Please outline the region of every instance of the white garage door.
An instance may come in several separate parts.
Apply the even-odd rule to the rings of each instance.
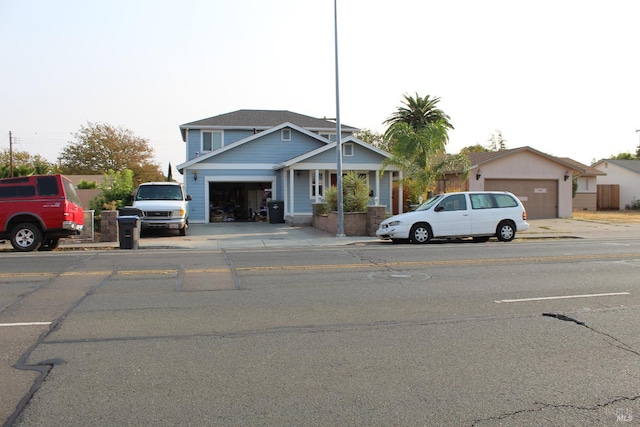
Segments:
[[[497,179],[487,179],[485,182],[485,190],[498,191],[508,191],[519,197],[526,209],[528,219],[558,218],[558,180],[519,180]]]

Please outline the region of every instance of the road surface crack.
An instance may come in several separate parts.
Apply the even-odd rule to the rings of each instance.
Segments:
[[[640,352],[636,351],[630,346],[626,344],[610,334],[603,332],[589,326],[585,323],[576,319],[562,314],[556,313],[542,313],[542,316],[554,318],[562,321],[571,322],[575,323],[577,325],[582,326],[595,333],[604,337],[606,342],[613,346],[622,350],[633,354],[640,357]]]

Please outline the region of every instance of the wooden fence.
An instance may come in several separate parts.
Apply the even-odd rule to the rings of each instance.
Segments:
[[[620,195],[620,189],[618,184],[606,185],[597,185],[597,210],[616,210],[620,209],[619,199]]]

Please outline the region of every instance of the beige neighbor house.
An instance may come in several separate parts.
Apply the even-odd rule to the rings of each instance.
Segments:
[[[597,177],[597,184],[600,186],[613,186],[618,188],[613,194],[618,196],[617,204],[613,203],[616,206],[606,206],[622,210],[631,208],[635,204],[640,203],[640,160],[628,160],[604,159],[595,163],[593,167],[603,172],[605,174]],[[601,191],[606,191],[602,187]]]
[[[519,148],[469,154],[470,166],[470,173],[467,183],[462,183],[453,176],[449,177],[438,183],[437,192],[448,191],[452,189],[465,189],[469,191],[495,190],[512,192],[523,202],[529,219],[536,219],[566,217],[571,217],[573,209],[573,176],[585,174],[584,166],[577,162],[552,156],[526,146]]]
[[[561,160],[567,163],[573,164],[574,175],[573,177],[577,183],[577,188],[573,200],[573,211],[584,210],[595,211],[598,207],[598,190],[597,183],[598,177],[607,174],[591,166],[585,165],[569,158],[563,157]]]

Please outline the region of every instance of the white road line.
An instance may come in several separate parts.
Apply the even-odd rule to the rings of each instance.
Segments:
[[[588,298],[609,296],[613,296],[630,295],[630,292],[617,292],[615,293],[587,294],[581,295],[554,296],[550,297],[538,297],[534,298],[514,299],[496,300],[495,303],[503,303],[526,302],[533,301],[554,300],[565,299],[584,298]]]
[[[8,327],[27,326],[44,326],[51,325],[52,322],[20,322],[16,323],[0,323],[0,327]]]

